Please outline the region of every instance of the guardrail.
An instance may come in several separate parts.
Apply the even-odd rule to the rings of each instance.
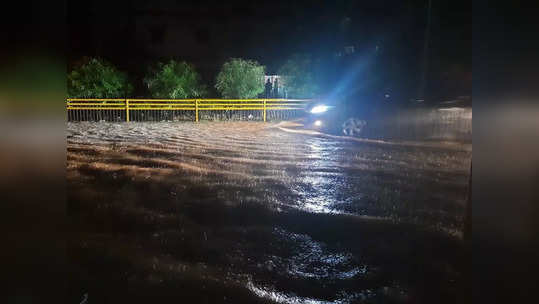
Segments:
[[[310,99],[89,99],[71,98],[67,100],[68,120],[70,111],[107,111],[119,111],[125,113],[125,121],[130,121],[130,112],[137,111],[194,111],[195,115],[195,121],[199,122],[199,111],[261,111],[264,123],[267,119],[267,111],[282,110],[304,110]]]

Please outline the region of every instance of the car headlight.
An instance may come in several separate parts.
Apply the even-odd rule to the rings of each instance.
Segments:
[[[311,110],[311,113],[315,114],[320,113],[326,112],[329,108],[328,106],[324,105],[316,105],[318,106],[314,106]]]

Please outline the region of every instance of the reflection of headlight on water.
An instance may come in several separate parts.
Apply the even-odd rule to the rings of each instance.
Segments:
[[[322,125],[322,121],[318,120],[314,122],[314,125],[317,126],[317,127]]]
[[[329,107],[325,105],[318,105],[316,106],[311,109],[311,113],[315,114],[318,113],[322,113],[328,110]]]

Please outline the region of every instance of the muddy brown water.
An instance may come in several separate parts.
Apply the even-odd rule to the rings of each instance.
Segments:
[[[86,293],[89,303],[310,303],[453,303],[459,300],[463,271],[463,246],[460,235],[464,215],[471,147],[445,144],[434,145],[364,142],[297,132],[289,132],[280,125],[249,122],[204,122],[197,123],[67,123],[67,165],[70,277],[70,300],[78,304]]]

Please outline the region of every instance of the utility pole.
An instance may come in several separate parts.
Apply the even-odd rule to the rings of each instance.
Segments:
[[[429,51],[428,53],[430,37],[431,23],[431,14],[432,0],[428,0],[427,15],[427,23],[425,31],[424,43],[423,47],[422,60],[420,76],[419,84],[418,88],[417,97],[422,98],[420,99],[425,99],[425,93],[427,77],[428,69],[428,63]]]

